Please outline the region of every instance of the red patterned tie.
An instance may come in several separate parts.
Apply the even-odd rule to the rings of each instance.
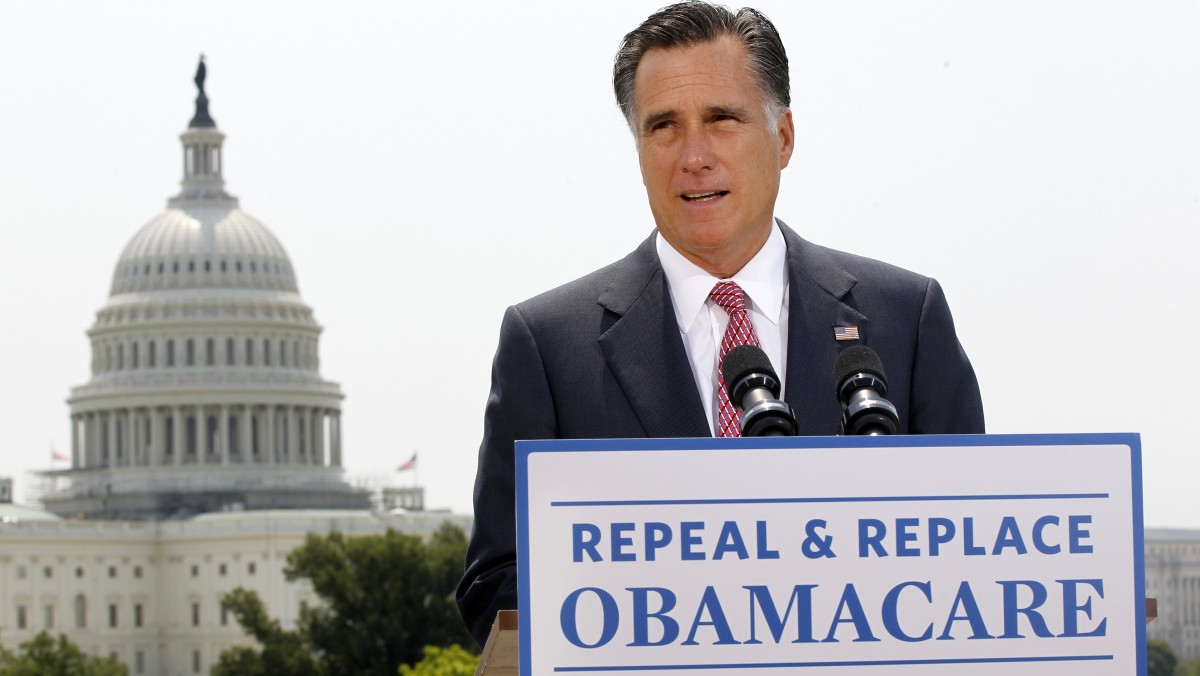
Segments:
[[[719,411],[718,416],[717,437],[740,437],[740,414],[729,400],[724,375],[720,372],[720,367],[729,351],[736,347],[747,344],[759,346],[759,341],[746,310],[744,292],[737,283],[730,281],[716,283],[708,296],[729,315],[729,322],[721,343],[718,359],[718,388],[717,399]]]

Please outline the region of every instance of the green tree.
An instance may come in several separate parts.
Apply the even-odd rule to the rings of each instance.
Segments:
[[[421,661],[425,645],[474,647],[474,643],[458,615],[454,595],[466,550],[466,537],[462,530],[447,522],[426,541],[417,536],[400,534],[390,529],[382,535],[346,537],[336,532],[325,535],[308,534],[303,544],[288,555],[285,575],[289,581],[308,579],[322,604],[303,612],[294,631],[284,631],[276,620],[269,618],[256,594],[239,588],[222,599],[222,605],[233,612],[244,629],[259,642],[261,649],[243,648],[225,651],[213,671],[220,676],[236,674],[372,674],[395,676],[399,665]]]
[[[401,665],[399,669],[400,676],[474,676],[479,657],[457,645],[452,645],[447,648],[439,648],[435,646],[425,646],[424,651],[424,659],[411,666]]]
[[[1174,672],[1177,665],[1177,659],[1170,646],[1165,640],[1149,639],[1147,643],[1147,652],[1148,676],[1174,676]]]
[[[1200,659],[1187,660],[1189,661],[1179,663],[1175,669],[1174,676],[1200,676]]]
[[[18,654],[0,647],[0,676],[127,676],[128,671],[125,665],[109,657],[86,656],[69,638],[60,634],[56,640],[45,630],[32,639],[21,644]]]
[[[259,642],[261,651],[244,645],[223,651],[211,672],[214,676],[268,676],[274,674],[294,674],[298,676],[316,675],[320,673],[313,655],[312,647],[299,632],[282,630],[279,621],[268,617],[264,604],[255,592],[239,587],[222,597],[222,606],[230,611],[245,631]]]

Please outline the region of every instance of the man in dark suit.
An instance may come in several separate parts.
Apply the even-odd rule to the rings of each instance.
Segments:
[[[624,38],[613,70],[617,98],[636,138],[641,170],[658,231],[627,257],[587,276],[507,310],[494,363],[475,488],[475,522],[458,600],[465,621],[482,644],[497,610],[516,607],[514,443],[518,439],[678,437],[710,436],[719,428],[717,349],[732,317],[708,295],[718,279],[744,286],[749,318],[784,385],[782,397],[796,410],[801,435],[838,435],[841,410],[835,396],[833,365],[841,347],[868,344],[879,354],[889,376],[889,397],[899,412],[899,433],[982,433],[983,415],[976,377],[958,342],[945,298],[934,280],[882,263],[810,244],[773,216],[780,176],[790,159],[794,141],[786,57],[774,25],[754,10],[731,11],[701,2],[688,2],[661,10]]]

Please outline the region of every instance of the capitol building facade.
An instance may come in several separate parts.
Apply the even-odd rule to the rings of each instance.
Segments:
[[[180,193],[168,200],[167,209],[136,232],[116,261],[110,295],[88,332],[92,353],[90,379],[70,392],[71,468],[44,472],[43,510],[12,505],[7,482],[0,500],[0,644],[12,649],[44,630],[64,633],[90,654],[116,656],[135,674],[206,674],[224,648],[252,643],[219,604],[220,596],[239,586],[258,592],[272,617],[292,626],[304,606],[319,602],[306,583],[284,581],[285,556],[311,532],[382,533],[388,528],[427,536],[448,520],[467,529],[469,516],[424,511],[410,493],[401,497],[411,509],[371,510],[369,491],[351,486],[342,475],[341,388],[320,375],[319,349],[320,326],[301,297],[292,264],[279,240],[224,190],[223,135],[209,113],[201,61],[195,114],[183,134],[183,176]]]

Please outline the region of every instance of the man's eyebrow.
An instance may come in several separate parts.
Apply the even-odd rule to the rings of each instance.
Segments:
[[[726,105],[708,106],[705,110],[709,117],[726,116],[742,120],[746,120],[752,118],[749,110],[738,106]],[[649,116],[643,121],[641,125],[643,129],[651,129],[659,123],[665,121],[675,118],[678,112],[674,110],[666,110]]]
[[[747,109],[735,106],[710,106],[705,111],[711,116],[728,116],[744,120],[749,118],[750,114]]]
[[[642,123],[642,129],[649,129],[661,122],[674,118],[677,113],[673,110],[668,110],[656,113],[646,118]]]

